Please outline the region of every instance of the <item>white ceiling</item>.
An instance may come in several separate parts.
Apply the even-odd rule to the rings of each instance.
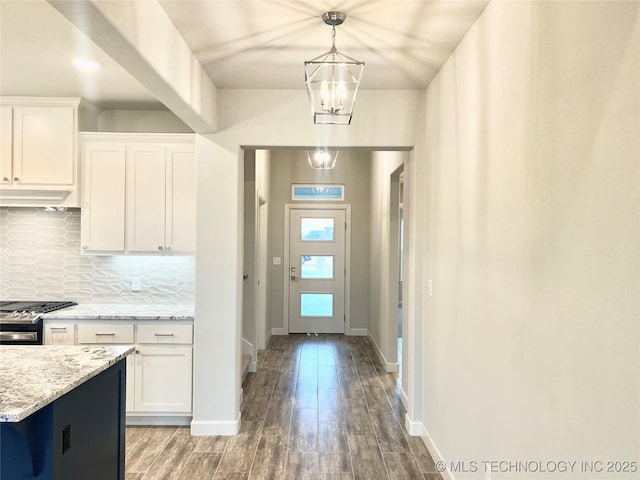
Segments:
[[[148,90],[100,49],[56,10],[44,1],[10,1],[0,0],[0,95],[13,96],[79,96],[104,109],[130,108],[135,109],[151,109],[164,108]],[[103,66],[98,72],[83,74],[77,71],[70,61],[75,56],[88,56],[101,62]]]
[[[344,0],[331,3],[320,0],[158,0],[218,88],[304,88],[303,62],[327,51],[331,45],[331,28],[323,23],[320,17],[324,11],[336,9],[347,12],[347,21],[337,28],[336,45],[340,51],[366,63],[362,88],[371,89],[424,89],[486,6],[488,0],[474,1],[450,0],[433,1],[373,0]],[[80,96],[103,108],[162,108],[158,101],[136,80],[44,1],[0,1],[0,95]],[[103,68],[90,75],[77,73],[70,63],[71,57],[80,55],[96,58],[103,63]]]

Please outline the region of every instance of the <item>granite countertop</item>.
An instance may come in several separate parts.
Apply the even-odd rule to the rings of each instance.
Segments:
[[[134,346],[34,346],[0,346],[0,422],[18,422],[52,402],[121,360],[134,351]]]
[[[42,316],[46,319],[96,319],[119,320],[174,320],[193,321],[194,317],[194,307],[191,305],[135,305],[113,304],[81,304],[79,305],[48,313]]]

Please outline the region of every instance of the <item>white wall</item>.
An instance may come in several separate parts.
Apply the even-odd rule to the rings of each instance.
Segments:
[[[104,132],[127,132],[150,133],[193,133],[193,130],[189,127],[172,112],[168,110],[163,111],[155,110],[103,110],[98,118],[97,125],[97,131]]]
[[[230,152],[216,145],[209,136],[197,135],[197,230],[196,253],[196,288],[194,334],[194,385],[192,433],[196,435],[230,435],[238,433],[241,381],[240,346],[242,318],[242,277],[243,199],[242,195],[243,165],[239,151]]]
[[[433,298],[427,297],[424,338],[424,434],[447,461],[498,460],[640,460],[639,264],[640,41],[639,2],[492,2],[428,89],[426,131],[428,173],[416,182],[430,187],[429,257],[424,265],[433,281]],[[571,475],[543,475],[547,478],[637,478],[637,474],[576,472]],[[491,478],[543,478],[511,471]],[[457,473],[454,478],[482,478],[480,474]]]

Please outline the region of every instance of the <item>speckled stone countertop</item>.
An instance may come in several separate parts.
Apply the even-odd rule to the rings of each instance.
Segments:
[[[193,321],[194,317],[194,307],[191,305],[134,305],[112,304],[81,304],[76,306],[70,307],[43,315],[43,319],[71,319],[132,320],[170,320]]]
[[[18,422],[52,402],[121,360],[134,351],[134,346],[37,346],[0,346],[0,422]]]

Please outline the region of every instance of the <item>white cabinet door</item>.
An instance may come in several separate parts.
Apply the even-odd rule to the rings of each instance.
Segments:
[[[12,148],[13,144],[13,112],[12,107],[6,106],[0,106],[0,184],[11,184],[13,176],[12,158],[13,158]]]
[[[140,346],[135,357],[135,404],[134,411],[139,412],[180,412],[189,413],[192,409],[192,347],[144,347]]]
[[[44,324],[44,345],[74,345],[75,341],[75,324],[63,324],[56,323],[52,324]]]
[[[125,245],[125,145],[117,143],[101,143],[92,142],[83,144],[83,195],[81,215],[82,219],[81,225],[82,249],[87,252],[124,252]]]
[[[196,197],[195,193],[196,177],[195,146],[191,145],[168,145],[166,149],[166,176],[167,180],[166,201],[166,239],[165,246],[170,250],[176,252],[195,252],[196,212]]]
[[[165,147],[161,145],[151,144],[137,144],[127,146],[127,172],[126,190],[127,200],[127,250],[131,252],[140,252],[165,251],[165,212],[166,192]]]
[[[13,183],[17,185],[72,185],[74,181],[75,137],[74,130],[74,107],[14,107],[13,112]]]

